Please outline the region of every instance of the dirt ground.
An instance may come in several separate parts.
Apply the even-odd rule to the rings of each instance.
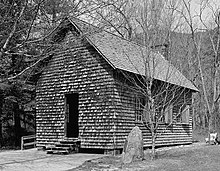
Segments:
[[[87,161],[81,166],[71,170],[78,171],[105,171],[125,170],[131,171],[135,170],[142,171],[196,171],[220,171],[220,145],[212,145],[210,146],[203,143],[198,143],[193,145],[173,147],[158,149],[157,156],[156,160],[150,160],[149,151],[145,151],[145,161],[140,161],[125,165],[122,166],[120,156],[109,156],[97,159]]]
[[[220,171],[220,145],[207,145],[204,143],[196,143],[196,144],[185,146],[181,146],[169,147],[157,149],[157,155],[156,160],[150,160],[150,150],[145,150],[145,160],[136,162],[130,164],[124,165],[121,164],[121,156],[106,156],[98,154],[84,154],[82,153],[66,155],[50,155],[43,151],[38,151],[35,149],[20,151],[22,150],[10,151],[6,151],[0,152],[0,170],[7,171],[59,171],[63,170],[76,171],[113,171],[120,170],[131,171],[135,170],[140,171],[203,171]]]
[[[104,155],[98,154],[89,154],[81,153],[65,155],[56,155],[48,154],[47,155],[45,151],[39,151],[36,149],[32,149],[28,150],[17,150],[1,151],[0,154],[0,171],[62,171],[77,167],[83,164],[85,161],[90,160],[101,157],[105,156]]]

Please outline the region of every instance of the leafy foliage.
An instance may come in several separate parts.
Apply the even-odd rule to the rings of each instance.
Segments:
[[[53,52],[53,46],[49,40],[49,38],[60,21],[67,15],[79,15],[82,13],[86,13],[90,3],[86,1],[74,0],[75,1],[63,0],[59,1],[55,0],[0,0],[0,146],[5,145],[19,146],[21,135],[33,134],[35,130],[35,87],[41,73],[49,60],[52,56],[51,52]]]
[[[0,1],[0,35],[1,39],[0,44],[0,103],[0,146],[20,146],[20,138],[21,136],[34,133],[35,122],[34,121],[35,112],[35,108],[33,104],[35,95],[35,85],[36,81],[32,82],[31,83],[27,81],[30,76],[32,72],[28,72],[21,77],[10,80],[7,79],[20,73],[32,63],[36,60],[34,56],[39,54],[41,50],[40,48],[36,48],[35,49],[36,45],[32,45],[26,44],[26,41],[29,40],[30,32],[32,25],[34,17],[34,13],[36,10],[38,4],[32,3],[28,1],[24,0],[20,1],[12,0],[14,1]]]

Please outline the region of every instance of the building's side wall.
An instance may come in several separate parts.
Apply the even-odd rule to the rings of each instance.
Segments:
[[[57,141],[64,138],[65,134],[64,122],[65,118],[65,94],[79,92],[79,136],[81,140],[81,148],[93,148],[112,149],[113,141],[113,121],[114,110],[112,105],[113,79],[112,68],[96,51],[87,41],[69,31],[65,39],[58,45],[54,55],[43,73],[37,85],[37,93],[36,98],[37,102],[36,115],[36,123],[37,145],[38,147],[52,144]]]
[[[135,119],[135,92],[131,92],[133,91],[122,83],[118,82],[115,95],[116,96],[115,101],[116,107],[117,119],[115,120],[116,126],[115,146],[119,148],[123,148],[124,143],[127,136],[134,126],[139,126],[142,131],[143,134],[144,144],[145,147],[151,146],[151,135],[150,130],[145,127],[142,122],[136,122]],[[167,125],[168,124],[162,123],[160,123],[160,125],[157,131],[158,131],[158,136],[156,140],[156,145],[159,146],[166,145],[170,145],[187,144],[192,143],[192,111],[190,108],[190,113],[189,124],[176,123],[172,124],[172,126],[166,129]],[[187,104],[191,106],[191,91],[187,96]],[[174,107],[173,112],[174,116],[177,113],[179,109],[176,107]],[[181,97],[175,102],[178,103],[182,103]]]
[[[123,148],[125,140],[127,137],[129,133],[135,125],[135,94],[126,87],[121,86],[120,84],[116,84],[115,95],[116,117],[115,120],[116,129],[115,132],[115,142],[114,140],[115,147],[119,148]]]

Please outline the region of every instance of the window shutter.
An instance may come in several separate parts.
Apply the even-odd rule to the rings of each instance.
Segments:
[[[150,117],[147,104],[146,103],[144,107],[143,114],[145,116],[143,116],[146,122],[150,122]]]
[[[168,122],[169,118],[168,120],[169,114],[169,106],[167,106],[164,113],[165,117],[165,123],[169,123]]]
[[[165,110],[165,123],[171,123],[173,118],[173,105],[169,105],[171,106],[167,106],[167,108]]]
[[[185,109],[183,111],[181,116],[182,118],[182,123],[189,123],[190,107],[189,105],[186,105]]]
[[[173,105],[170,105],[169,110],[169,123],[171,123],[173,119]]]

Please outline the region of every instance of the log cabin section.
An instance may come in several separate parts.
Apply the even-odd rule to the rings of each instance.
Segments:
[[[150,137],[150,131],[143,125],[142,118],[143,109],[139,107],[141,103],[144,103],[140,94],[133,89],[134,85],[130,84],[126,75],[130,77],[137,77],[137,75],[143,75],[144,70],[141,58],[139,54],[143,47],[77,19],[65,19],[54,32],[51,37],[55,47],[53,52],[53,56],[38,81],[36,95],[36,131],[37,147],[43,147],[54,143],[63,139],[79,138],[81,142],[81,148],[110,150],[123,148],[123,144],[128,134],[136,124],[142,129],[144,137],[144,147],[150,146],[151,142]],[[176,99],[167,109],[169,112],[164,117],[161,122],[159,131],[164,132],[157,138],[157,145],[163,145],[186,144],[192,143],[192,120],[191,116],[192,108],[192,93],[198,91],[196,87],[158,53],[151,53],[157,58],[158,63],[154,77],[154,89],[155,93],[161,83],[177,87],[174,95]],[[163,130],[169,120],[174,120],[171,127],[163,131]],[[185,113],[175,118],[178,113]],[[167,73],[172,70],[168,78]]]

